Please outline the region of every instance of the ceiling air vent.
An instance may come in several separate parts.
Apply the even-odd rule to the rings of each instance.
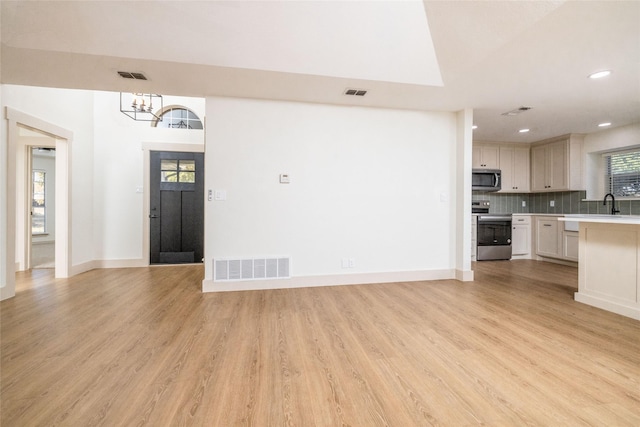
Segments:
[[[364,96],[367,92],[367,90],[359,89],[353,89],[349,88],[345,90],[344,95],[357,96]]]
[[[142,80],[147,80],[146,76],[145,76],[141,73],[128,72],[122,71],[118,71],[118,73],[121,77],[129,79]]]
[[[532,109],[532,107],[522,106],[518,108],[501,114],[501,115],[506,116],[515,116],[531,109]]]

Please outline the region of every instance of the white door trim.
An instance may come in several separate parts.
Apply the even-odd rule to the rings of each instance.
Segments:
[[[205,153],[205,144],[170,143],[162,142],[142,142],[142,149],[144,152],[144,185],[143,219],[142,217],[143,231],[142,241],[143,243],[143,261],[146,266],[150,265],[150,223],[149,219],[150,207],[150,152],[155,151],[182,152],[186,152]]]
[[[19,125],[28,128],[47,134],[55,139],[56,157],[56,179],[55,183],[56,199],[56,209],[55,278],[69,277],[71,269],[71,185],[71,146],[73,139],[73,132],[10,107],[6,107],[7,131],[7,197],[5,253],[4,266],[5,277],[3,277],[4,285],[0,290],[0,300],[15,296],[16,222],[17,193],[16,195],[17,163],[19,159],[24,159],[24,153],[19,153]],[[24,238],[22,232],[20,238]]]

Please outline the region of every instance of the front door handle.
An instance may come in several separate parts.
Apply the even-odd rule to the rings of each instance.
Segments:
[[[152,214],[148,216],[150,217],[148,218],[156,219],[154,218],[159,218],[159,216],[154,214]]]

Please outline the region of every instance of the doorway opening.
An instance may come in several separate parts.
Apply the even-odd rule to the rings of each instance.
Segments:
[[[25,270],[30,261],[31,215],[31,204],[29,186],[31,179],[29,175],[30,167],[28,163],[31,147],[42,147],[55,148],[56,152],[55,160],[56,170],[54,187],[56,200],[55,209],[55,278],[70,277],[71,271],[70,179],[70,150],[73,139],[73,132],[9,107],[6,107],[7,131],[7,204],[5,238],[1,268],[5,285],[0,288],[0,299],[12,298],[15,294],[15,272]]]
[[[29,187],[30,195],[31,238],[30,259],[27,259],[27,268],[40,269],[44,268],[51,269],[55,268],[55,148],[47,147],[31,147],[30,152],[30,157],[29,161],[30,169],[29,173],[30,183]]]

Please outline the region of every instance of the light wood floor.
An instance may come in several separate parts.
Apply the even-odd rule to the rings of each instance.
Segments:
[[[200,289],[203,272],[200,266],[97,270],[69,279],[51,279],[51,270],[20,274],[17,297],[1,303],[1,426],[63,425],[68,426],[236,426],[426,426],[525,426],[640,426],[640,322],[572,301],[578,271],[574,268],[532,261],[477,262],[475,283],[447,281],[203,294]]]

